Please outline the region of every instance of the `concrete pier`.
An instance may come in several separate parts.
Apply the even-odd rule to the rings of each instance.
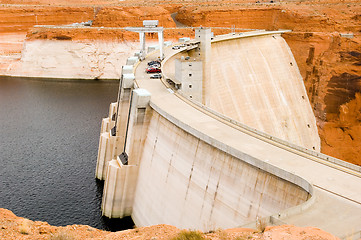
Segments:
[[[129,114],[129,106],[131,95],[134,85],[133,64],[137,63],[134,58],[131,58],[127,61],[131,65],[125,65],[128,67],[122,69],[122,76],[119,85],[118,102],[112,103],[109,109],[109,116],[103,119],[102,122],[99,144],[97,162],[95,177],[101,180],[105,180],[107,175],[107,167],[110,161],[117,158],[124,150],[125,141]]]
[[[103,215],[112,218],[120,218],[131,215],[133,207],[134,196],[137,182],[139,167],[139,160],[142,152],[147,126],[147,112],[146,108],[149,107],[150,93],[143,89],[137,89],[132,91],[132,96],[130,108],[130,113],[128,122],[125,146],[124,152],[130,153],[129,160],[126,155],[122,160],[119,156],[114,156],[112,160],[108,164],[103,194],[102,205],[102,209]],[[126,144],[128,142],[132,144]]]

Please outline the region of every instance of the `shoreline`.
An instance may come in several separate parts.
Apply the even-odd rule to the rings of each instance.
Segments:
[[[67,239],[72,240],[95,239],[93,240],[110,239],[114,240],[121,239],[132,239],[147,240],[152,239],[161,240],[172,239],[189,231],[182,230],[170,225],[163,224],[114,232],[103,231],[86,225],[79,225],[79,224],[64,226],[52,226],[46,222],[38,221],[34,221],[24,218],[16,216],[12,211],[6,209],[0,208],[0,239],[37,239],[41,240],[54,239]],[[202,233],[194,230],[189,232],[195,233],[203,239],[221,240],[242,239],[274,240],[289,239],[297,240],[308,239],[321,238],[325,240],[336,240],[339,239],[330,234],[317,228],[309,227],[298,227],[290,225],[272,226],[268,226],[262,225],[261,229],[237,228],[221,230],[221,229],[214,232]]]
[[[13,79],[20,80],[39,81],[43,81],[60,82],[88,82],[86,83],[94,82],[113,83],[118,83],[119,81],[119,79],[101,79],[73,78],[66,78],[46,77],[42,77],[26,76],[6,75],[1,75],[0,73],[0,80],[3,78]]]

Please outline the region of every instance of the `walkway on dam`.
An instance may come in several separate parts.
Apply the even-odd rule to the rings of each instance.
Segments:
[[[159,79],[150,79],[149,75],[145,73],[147,62],[158,58],[155,52],[137,65],[135,71],[136,84],[141,88],[148,90],[151,94],[150,106],[171,122],[206,142],[214,144],[222,150],[247,161],[251,164],[257,166],[292,182],[292,177],[296,175],[308,181],[314,188],[313,199],[314,203],[302,210],[302,214],[295,214],[284,217],[284,212],[278,214],[282,222],[299,226],[316,226],[339,237],[343,237],[353,233],[360,237],[361,225],[361,173],[356,171],[346,169],[338,165],[315,161],[314,157],[292,151],[290,147],[275,143],[270,140],[266,141],[256,137],[241,128],[211,114],[192,104],[177,95]],[[176,52],[169,47],[165,49],[165,57],[172,55]],[[253,159],[261,160],[256,163]],[[297,184],[296,177],[293,183]],[[276,171],[280,169],[285,171]]]

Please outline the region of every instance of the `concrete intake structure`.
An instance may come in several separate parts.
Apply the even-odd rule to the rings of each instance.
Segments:
[[[257,130],[226,116],[232,107],[223,106],[224,112],[218,110],[215,100],[223,97],[237,108],[242,107],[234,93],[227,93],[233,84],[238,84],[243,79],[236,79],[226,74],[217,74],[217,79],[223,77],[225,86],[214,81],[213,74],[204,80],[213,82],[209,85],[204,85],[204,94],[213,94],[206,97],[206,106],[186,99],[167,83],[174,78],[175,59],[185,56],[195,56],[201,49],[191,49],[186,46],[176,50],[165,48],[165,58],[162,63],[163,80],[149,78],[145,71],[148,61],[156,59],[158,55],[149,55],[145,61],[136,63],[134,70],[135,82],[126,84],[123,77],[117,104],[112,102],[108,119],[103,120],[99,149],[96,177],[105,180],[102,208],[103,214],[108,217],[116,217],[131,216],[137,226],[144,226],[165,223],[174,225],[180,228],[207,230],[253,225],[257,217],[265,217],[270,225],[287,223],[303,226],[317,226],[342,238],[353,232],[357,235],[361,229],[361,196],[359,187],[361,183],[361,168],[294,144],[290,137],[277,137]],[[279,72],[296,76],[298,70],[293,74],[296,63],[291,66],[288,60],[294,58],[280,35],[283,32],[255,32],[215,37],[212,44],[212,56],[210,62],[214,61],[213,49],[221,49],[227,54],[227,45],[242,48],[242,42],[249,45],[249,50],[258,53],[245,55],[241,61],[263,64],[271,61],[276,63],[277,69],[270,69],[261,74],[274,85]],[[285,92],[286,88],[265,86],[258,80],[253,81],[261,92],[264,87],[268,88],[268,101],[275,101],[272,106],[277,106],[278,98],[287,103],[281,109],[293,108],[306,109],[306,114],[309,118],[309,103],[301,97],[304,93],[297,77],[288,77],[292,91],[288,96]],[[313,128],[307,120],[301,128],[280,128],[285,132],[291,129],[303,136],[305,129]],[[243,64],[245,76],[255,73],[252,69],[252,64]],[[277,118],[269,117],[271,129],[279,124]],[[231,68],[237,74],[237,64],[230,63],[232,60],[224,60],[224,65],[233,64]],[[274,114],[275,108],[269,107],[264,110],[266,114]],[[267,51],[267,42],[272,40],[274,50]],[[217,94],[213,92],[218,83],[222,92]],[[286,97],[272,97],[272,92],[279,96],[279,91]],[[117,116],[116,123],[111,119],[115,111]],[[253,107],[243,110],[253,114]],[[248,87],[257,95],[257,89]],[[313,146],[320,140],[314,138]],[[116,126],[115,131],[111,132],[112,126]],[[291,109],[285,114],[293,114]],[[274,55],[278,50],[283,53]],[[218,69],[212,65],[212,71]]]

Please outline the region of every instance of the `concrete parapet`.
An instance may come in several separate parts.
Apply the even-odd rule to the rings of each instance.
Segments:
[[[130,165],[123,165],[118,157],[117,160],[110,161],[107,170],[107,176],[105,180],[103,193],[102,204],[102,214],[107,217],[112,218],[121,218],[126,216],[130,216],[132,212],[132,207],[134,199],[134,192],[135,190],[138,172],[138,166]]]
[[[188,37],[181,37],[183,38],[179,38],[179,42],[182,43],[191,41],[190,40],[190,38]]]
[[[122,73],[125,74],[133,74],[133,65],[124,65],[122,68]]]
[[[122,76],[123,80],[123,84],[122,88],[129,88],[127,89],[133,88],[134,84],[135,77],[133,73],[128,73],[130,74],[123,74]]]
[[[133,65],[140,60],[139,59],[138,57],[129,57],[126,62],[126,65]]]
[[[342,37],[351,39],[354,38],[354,34],[352,33],[340,33],[341,38]]]
[[[172,45],[172,41],[165,41],[164,44],[165,47],[171,46]]]
[[[149,46],[147,50],[148,53],[152,52],[158,49],[159,49],[159,45],[151,45],[153,46]]]
[[[137,58],[139,59],[141,55],[141,52],[140,51],[136,51],[134,54],[135,57],[139,57]]]
[[[240,38],[256,37],[270,35],[276,34],[276,35],[285,33],[289,32],[293,32],[290,30],[285,30],[271,31],[259,30],[255,30],[257,31],[243,32],[237,34],[235,33],[222,35],[214,37],[214,39],[212,39],[212,43],[215,43],[221,41],[225,41],[232,40]]]

